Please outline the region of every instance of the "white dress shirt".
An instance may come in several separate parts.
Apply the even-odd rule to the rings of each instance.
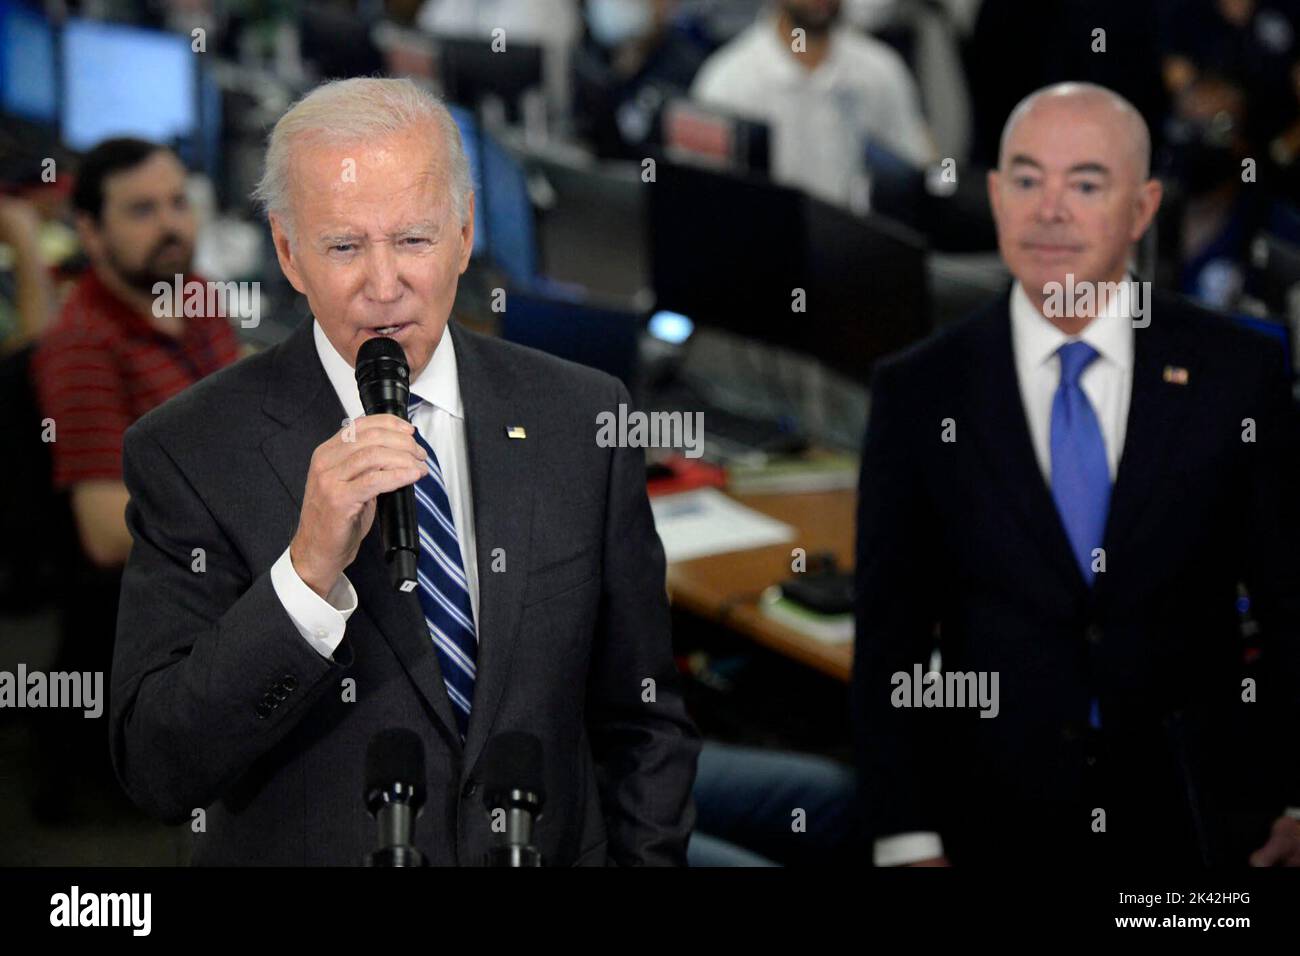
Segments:
[[[412,414],[412,422],[437,456],[443,474],[459,542],[475,622],[479,620],[479,596],[474,523],[463,409],[451,332],[446,329],[426,368],[411,382],[411,392],[425,400]],[[287,548],[271,569],[272,584],[281,602],[305,640],[323,656],[330,657],[342,639],[347,621],[357,605],[356,591],[343,573],[323,600],[296,573]],[[314,339],[319,359],[348,417],[355,419],[364,415],[353,369],[329,341],[318,323],[313,322]]]
[[[704,63],[691,88],[693,99],[771,126],[772,178],[839,205],[851,205],[864,175],[867,137],[875,137],[899,156],[920,166],[932,160],[932,148],[920,108],[917,88],[903,60],[886,44],[847,28],[833,28],[827,57],[813,70],[808,70],[791,50],[792,38],[781,36],[775,18],[762,17]]]
[[[1070,341],[1083,340],[1097,350],[1098,356],[1082,373],[1079,383],[1096,413],[1102,433],[1112,482],[1116,475],[1124,440],[1131,395],[1134,342],[1132,321],[1123,298],[1111,301],[1077,336],[1068,336],[1043,316],[1017,281],[1010,299],[1012,349],[1022,402],[1035,454],[1045,482],[1050,486],[1051,465],[1050,438],[1052,405],[1060,379],[1059,347]],[[900,865],[944,855],[940,835],[929,831],[894,835],[875,840],[874,857],[876,866]]]

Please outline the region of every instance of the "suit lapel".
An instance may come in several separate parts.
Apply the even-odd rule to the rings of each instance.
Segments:
[[[523,408],[512,369],[491,359],[484,339],[451,322],[448,327],[454,340],[464,412],[475,528],[479,593],[477,674],[466,742],[465,766],[472,769],[491,731],[501,696],[510,672],[519,626],[528,557],[534,498],[529,481],[537,442],[542,439],[535,422]],[[522,424],[530,435],[525,439],[508,439],[506,428]]]
[[[971,391],[967,401],[970,408],[983,410],[974,416],[977,437],[985,452],[985,460],[1004,488],[1003,498],[1029,538],[1036,542],[1046,560],[1074,585],[1084,589],[1085,582],[1075,560],[1069,540],[1035,454],[1022,401],[1013,352],[1008,294],[1003,296],[976,326],[976,355],[971,367]]]
[[[313,321],[305,319],[279,347],[263,411],[285,427],[264,442],[263,451],[294,503],[294,525],[301,510],[308,466],[314,449],[341,428],[346,414],[318,358],[312,331]],[[442,679],[441,670],[415,595],[394,593],[384,564],[379,523],[377,519],[361,545],[356,561],[345,570],[358,595],[358,613],[366,615],[381,632],[412,681],[443,725],[444,735],[459,749],[459,735]]]
[[[1146,327],[1134,329],[1134,363],[1130,405],[1124,445],[1112,494],[1104,545],[1108,555],[1127,541],[1139,527],[1145,504],[1167,462],[1170,435],[1174,433],[1191,402],[1193,383],[1199,382],[1195,353],[1181,342],[1174,324],[1177,320],[1177,308],[1172,299],[1160,295],[1153,303],[1151,323]],[[1185,384],[1165,381],[1164,371],[1168,366],[1186,371]]]

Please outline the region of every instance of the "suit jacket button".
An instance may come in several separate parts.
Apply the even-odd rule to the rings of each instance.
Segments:
[[[275,708],[273,704],[264,699],[256,706],[256,713],[259,719],[267,719]]]
[[[284,688],[287,691],[292,692],[297,689],[298,683],[296,678],[292,675],[285,675],[279,682]]]
[[[464,788],[463,793],[466,798],[474,797],[478,790],[478,784],[475,782],[469,782]]]
[[[270,692],[276,702],[282,702],[288,697],[289,693],[288,689],[284,687],[282,683],[277,683],[272,687]]]
[[[1088,643],[1094,646],[1101,645],[1103,634],[1102,628],[1098,625],[1094,624],[1088,626],[1085,633],[1086,639]]]

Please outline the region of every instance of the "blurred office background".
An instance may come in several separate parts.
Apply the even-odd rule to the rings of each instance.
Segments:
[[[475,254],[455,307],[457,322],[606,370],[626,381],[640,409],[705,413],[704,457],[650,448],[647,478],[670,561],[676,648],[695,718],[710,741],[815,758],[806,768],[847,767],[853,497],[873,363],[977,307],[1006,287],[984,189],[1004,120],[1020,97],[1054,80],[1094,80],[1123,93],[1146,115],[1168,198],[1136,261],[1138,274],[1270,334],[1293,356],[1300,313],[1300,14],[1289,0],[466,0],[112,0],[35,3],[0,1],[0,671],[109,659],[113,634],[93,612],[113,604],[118,571],[87,559],[39,436],[42,411],[28,372],[33,348],[88,265],[69,208],[80,156],[108,136],[133,135],[173,146],[190,171],[189,198],[199,223],[193,270],[209,279],[260,283],[260,323],[236,329],[246,351],[275,345],[308,311],[278,270],[265,220],[251,201],[269,128],[292,102],[322,79],[366,75],[410,76],[447,96],[471,160],[477,189]],[[107,720],[56,720],[47,711],[0,710],[0,864],[173,863],[186,860],[186,834],[147,822],[117,793],[107,761]],[[835,16],[835,41],[814,70],[796,60],[781,30]]]

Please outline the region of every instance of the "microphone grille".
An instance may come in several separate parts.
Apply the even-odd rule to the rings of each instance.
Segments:
[[[542,746],[540,741],[534,734],[518,731],[512,731],[496,735],[489,740],[486,746],[483,759],[483,781],[485,798],[492,799],[511,790],[523,790],[535,793],[544,802]]]
[[[398,782],[410,787],[415,794],[418,802],[422,802],[425,791],[425,757],[423,743],[415,732],[406,728],[390,728],[379,732],[370,741],[366,756],[365,793],[367,801],[375,791],[385,791]]]

